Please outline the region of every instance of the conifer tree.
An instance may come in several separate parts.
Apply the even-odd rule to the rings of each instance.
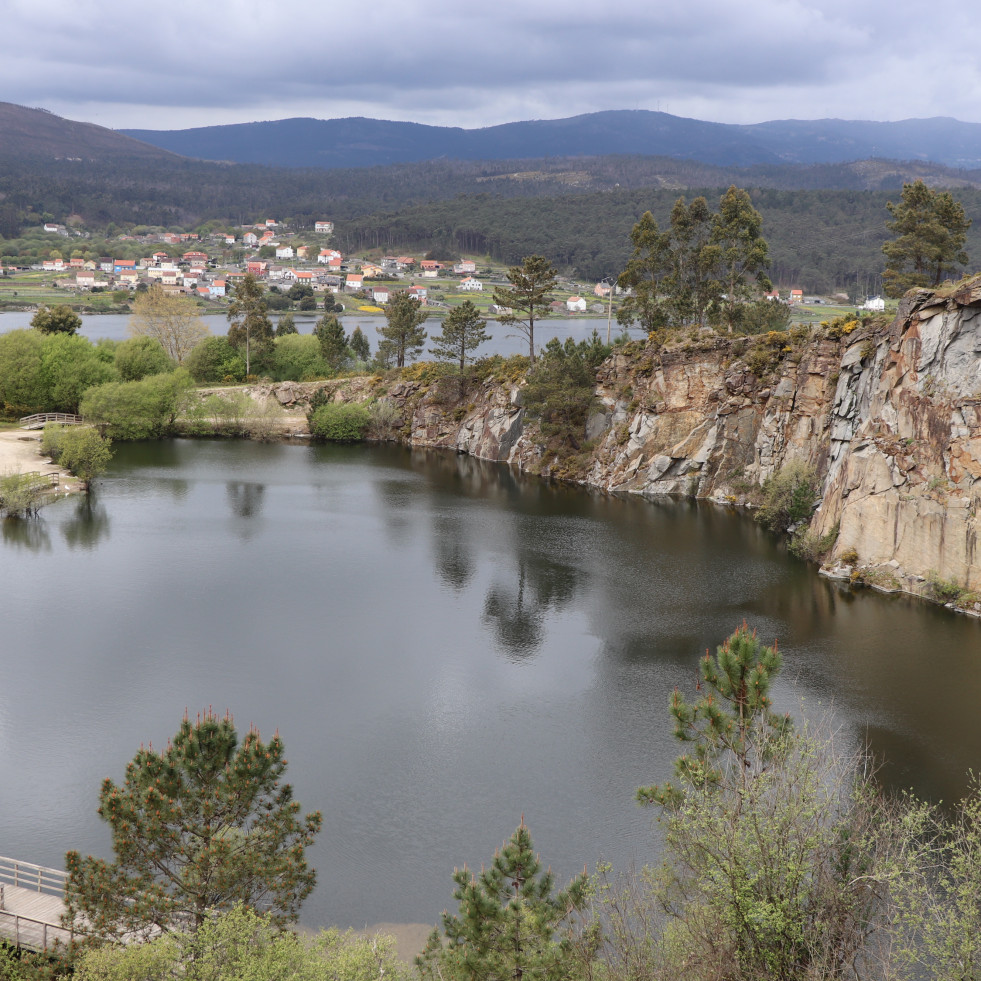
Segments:
[[[521,825],[494,856],[490,866],[476,876],[465,867],[452,874],[456,887],[453,894],[460,907],[457,916],[444,912],[442,920],[443,936],[435,929],[416,962],[424,981],[555,981],[569,977],[577,952],[576,919],[586,904],[588,884],[586,873],[574,878],[565,890],[553,893],[554,880],[550,870],[544,870],[534,850],[531,837],[522,817]]]
[[[921,179],[911,183],[904,183],[900,202],[886,204],[893,220],[887,223],[887,228],[897,236],[881,246],[887,258],[883,281],[887,295],[898,297],[911,288],[939,285],[943,278],[968,262],[968,257],[963,248],[971,221],[966,219],[963,207],[947,192],[930,190]]]
[[[522,266],[511,267],[506,275],[511,288],[498,287],[494,290],[493,299],[495,304],[510,311],[499,316],[500,323],[514,326],[529,340],[529,360],[534,361],[536,356],[534,336],[534,327],[536,320],[548,315],[552,297],[551,292],[557,285],[557,269],[541,254],[524,257]]]
[[[365,362],[369,360],[371,352],[370,349],[370,343],[360,328],[356,326],[349,339],[349,344],[353,353],[358,360]]]
[[[436,346],[429,350],[438,360],[457,362],[460,376],[460,391],[462,396],[467,364],[473,360],[471,353],[488,339],[486,331],[487,321],[481,318],[477,309],[469,299],[457,307],[453,308],[444,320],[440,334],[432,336]]]
[[[379,356],[389,362],[394,359],[397,368],[404,367],[407,359],[411,359],[420,353],[426,340],[426,333],[422,326],[428,315],[428,311],[423,310],[421,300],[400,289],[394,293],[384,307],[387,326],[377,328],[383,339],[379,346]]]
[[[127,935],[146,939],[160,932],[198,930],[212,910],[229,910],[238,903],[268,914],[280,926],[296,920],[301,904],[315,886],[315,872],[307,866],[304,853],[323,823],[319,811],[302,817],[290,785],[280,782],[287,765],[278,733],[266,744],[252,728],[240,743],[230,716],[219,718],[210,711],[192,722],[185,716],[175,737],[162,753],[142,747],[128,765],[122,786],[107,778],[102,785],[98,813],[111,827],[114,862],[68,852],[65,921],[82,933],[102,939],[118,939]]]
[[[274,330],[267,313],[267,305],[263,298],[263,285],[249,272],[236,286],[234,296],[226,314],[230,324],[227,337],[230,343],[237,348],[245,350],[246,374],[251,374],[254,366],[262,363],[272,351]]]
[[[321,317],[316,326],[315,333],[319,341],[323,357],[331,369],[336,372],[347,358],[348,340],[340,320],[334,313],[329,313]]]
[[[669,709],[674,721],[674,735],[680,742],[693,745],[693,753],[685,753],[675,761],[674,768],[678,782],[639,788],[636,795],[641,804],[657,804],[670,809],[682,804],[688,789],[701,789],[721,784],[728,773],[734,773],[738,784],[758,773],[792,728],[790,717],[772,713],[769,692],[772,679],[780,670],[781,658],[776,645],[765,648],[744,622],[718,649],[714,658],[707,651],[700,665],[700,680],[695,689],[704,692],[696,702],[690,704],[676,688],[672,694]]]

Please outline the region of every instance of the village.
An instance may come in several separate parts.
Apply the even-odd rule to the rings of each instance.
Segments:
[[[87,312],[112,312],[126,306],[131,295],[156,283],[164,292],[193,296],[204,305],[225,306],[237,283],[249,274],[266,286],[269,309],[313,309],[318,305],[313,296],[331,291],[345,311],[379,315],[395,290],[403,290],[436,312],[468,299],[488,316],[502,313],[491,300],[494,287],[505,284],[507,269],[479,256],[445,261],[411,255],[367,254],[355,257],[330,246],[335,223],[318,219],[312,231],[298,231],[272,217],[258,223],[204,233],[167,230],[148,231],[143,234],[121,234],[105,242],[107,252],[115,241],[131,256],[140,244],[155,249],[142,257],[95,256],[78,246],[79,230],[60,223],[46,221],[39,231],[54,244],[45,250],[49,257],[13,263],[8,256],[0,270],[0,308],[31,309],[43,304],[67,302]],[[553,316],[614,316],[616,298],[625,292],[609,279],[589,285],[561,278],[550,308]],[[765,299],[789,305],[794,320],[824,319],[834,307],[855,309],[844,295],[830,297],[808,296],[799,288],[767,291]],[[879,312],[886,306],[882,297],[867,297],[861,310]],[[114,306],[104,302],[100,294],[111,294]]]

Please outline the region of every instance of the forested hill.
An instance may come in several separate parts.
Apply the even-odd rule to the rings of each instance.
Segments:
[[[343,250],[434,251],[441,255],[486,254],[511,264],[519,263],[523,256],[538,252],[587,280],[616,275],[623,269],[630,250],[629,232],[642,213],[649,209],[664,228],[679,191],[672,189],[621,190],[522,200],[494,198],[488,195],[467,196],[344,221],[338,228],[337,240]],[[808,292],[823,293],[853,290],[860,295],[879,292],[884,261],[881,246],[888,237],[886,201],[899,199],[897,193],[829,190],[791,191],[756,188],[750,192],[753,204],[763,217],[763,233],[770,245],[771,277],[778,283],[806,284]],[[981,191],[973,188],[956,192],[968,215],[981,213]],[[967,248],[976,268],[981,255],[981,222],[975,222],[969,233]],[[703,192],[712,208],[718,208],[720,190],[689,190],[688,198]]]
[[[560,119],[523,121],[476,129],[443,127],[358,117],[326,120],[301,118],[166,131],[128,129],[119,132],[180,154],[201,159],[291,167],[349,168],[438,159],[481,160],[626,154],[665,156],[728,167],[743,167],[755,165],[836,163],[873,158],[931,161],[958,168],[981,167],[981,125],[943,117],[886,122],[846,120],[780,120],[748,125],[708,122],[647,110],[613,110]]]

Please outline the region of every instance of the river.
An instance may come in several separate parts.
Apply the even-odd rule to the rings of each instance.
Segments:
[[[651,813],[632,803],[634,787],[666,778],[676,754],[666,704],[675,685],[691,692],[699,657],[746,619],[767,640],[778,637],[786,660],[776,708],[833,713],[847,741],[866,740],[887,760],[886,782],[948,799],[964,790],[967,769],[981,762],[977,707],[981,693],[981,624],[914,600],[846,590],[821,579],[745,516],[686,502],[650,503],[549,485],[464,456],[391,447],[333,447],[181,440],[120,446],[111,469],[89,498],[66,499],[45,509],[37,522],[2,522],[4,682],[0,690],[0,853],[61,868],[67,848],[109,856],[109,835],[95,813],[102,778],[122,780],[126,763],[143,742],[162,747],[186,711],[231,710],[238,726],[283,735],[298,801],[324,813],[324,830],[309,854],[320,880],[301,917],[308,925],[433,921],[451,901],[453,867],[485,862],[525,815],[537,847],[562,880],[604,858],[620,866],[656,855]]]

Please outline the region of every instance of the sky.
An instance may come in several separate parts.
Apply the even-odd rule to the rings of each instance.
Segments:
[[[0,100],[49,110],[61,116],[114,128],[172,129],[307,116],[322,119],[356,116],[475,128],[518,120],[559,118],[608,109],[646,109],[706,120],[745,123],[791,118],[900,119],[943,115],[981,123],[981,18],[962,0],[823,0],[622,0],[612,6],[584,0],[496,0],[491,4],[378,0],[357,4],[336,0],[292,0],[288,5],[240,0],[175,0],[81,4],[74,0],[4,0],[0,24]]]

